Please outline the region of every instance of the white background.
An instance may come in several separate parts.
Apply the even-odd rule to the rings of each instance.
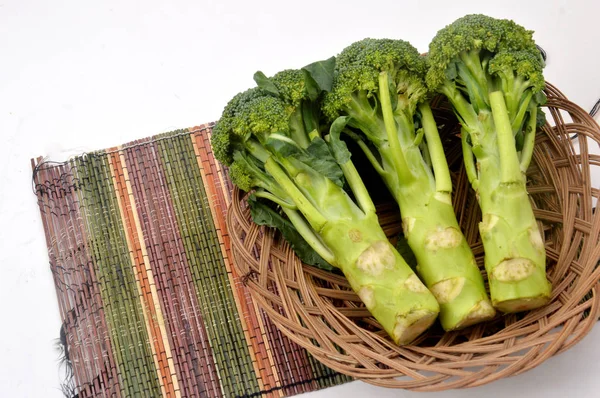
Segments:
[[[108,147],[150,135],[215,120],[230,97],[253,84],[252,75],[259,68],[269,75],[283,68],[298,67],[335,54],[351,42],[366,37],[404,38],[423,51],[437,30],[461,15],[474,12],[511,18],[533,30],[538,43],[547,51],[549,58],[545,76],[587,111],[600,96],[599,1],[429,1],[418,2],[349,0],[334,2],[306,0],[291,3],[272,1],[59,1],[0,0],[0,397],[59,397],[57,355],[53,345],[59,334],[60,322],[41,223],[31,185],[30,158],[45,154],[54,160],[63,160],[71,154]],[[598,396],[600,368],[600,330],[598,326],[581,344],[525,374],[471,390],[426,394],[432,397],[551,397],[558,396],[587,397]],[[375,396],[416,397],[417,393],[380,389],[358,382],[313,393],[310,397]]]

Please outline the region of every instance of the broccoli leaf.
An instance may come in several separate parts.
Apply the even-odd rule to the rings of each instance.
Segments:
[[[254,195],[249,195],[248,202],[253,220],[257,224],[275,228],[280,231],[284,238],[290,245],[300,260],[306,264],[312,265],[322,269],[330,271],[335,269],[321,257],[314,250],[302,237],[291,222],[284,218],[272,208],[256,198]]]
[[[305,85],[305,89],[307,93],[310,100],[312,101],[316,101],[321,91],[319,85],[307,70],[303,69],[302,71],[304,76]]]
[[[521,130],[519,130],[515,136],[515,143],[516,149],[518,152],[522,151],[524,144],[524,132]]]
[[[541,91],[534,94],[534,98],[538,105],[545,105],[547,102],[547,97],[543,91]]]
[[[302,113],[304,124],[305,130],[309,133],[313,131],[319,129],[318,123],[320,112],[320,104],[317,102],[311,102],[305,101],[302,105]]]
[[[457,66],[456,62],[453,62],[449,63],[445,71],[445,75],[447,79],[451,81],[457,78],[458,76]]]
[[[276,96],[280,95],[279,91],[273,82],[261,71],[257,71],[253,76],[254,80],[258,86],[258,87],[267,92]]]
[[[388,73],[389,77],[388,78],[388,88],[390,97],[391,105],[392,110],[396,110],[398,103],[398,94],[396,84],[393,77]]]
[[[311,141],[310,145],[306,149],[306,151],[298,153],[295,158],[301,161],[319,173],[327,177],[337,185],[343,188],[344,182],[344,178],[343,173],[339,165],[326,142],[322,138],[318,137]]]
[[[300,147],[296,144],[287,140],[282,140],[278,134],[272,134],[266,139],[265,146],[270,149],[273,153],[277,153],[279,155],[283,157],[293,156],[301,151]]]
[[[332,87],[333,83],[333,79],[336,60],[334,56],[329,59],[312,63],[302,68],[302,70],[311,78],[306,80],[312,80],[316,85],[318,92],[323,91],[330,91]]]
[[[546,116],[544,111],[540,108],[538,108],[536,116],[536,127],[539,128],[543,127],[546,123]]]

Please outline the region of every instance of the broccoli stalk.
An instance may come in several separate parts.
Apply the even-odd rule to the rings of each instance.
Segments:
[[[479,228],[485,252],[485,267],[488,275],[492,304],[503,312],[515,312],[537,308],[548,302],[552,287],[546,278],[544,242],[537,224],[526,189],[525,173],[532,157],[537,125],[544,115],[539,108],[545,100],[542,90],[545,84],[542,73],[543,61],[529,31],[509,20],[499,20],[481,15],[467,15],[439,31],[431,43],[428,56],[430,67],[426,79],[430,88],[444,94],[451,104],[462,125],[462,144],[465,167],[470,183],[476,192],[483,216]]]
[[[400,40],[387,40],[366,39],[355,43],[343,50],[337,59],[336,76],[331,92],[327,93],[323,105],[324,112],[331,120],[345,115],[348,127],[343,131],[356,141],[379,174],[399,205],[405,237],[417,260],[417,273],[436,297],[441,307],[440,320],[445,330],[454,330],[492,318],[496,314],[487,296],[483,279],[469,246],[458,225],[451,200],[452,183],[443,148],[428,101],[428,90],[425,84],[426,62],[412,45]]]
[[[295,249],[308,245],[328,264],[341,270],[371,313],[397,344],[408,344],[430,326],[436,318],[440,308],[435,299],[390,243],[379,224],[374,205],[350,158],[347,148],[322,138],[318,100],[329,79],[317,70],[327,66],[326,62],[299,70],[286,70],[269,79],[261,73],[254,75],[259,86],[238,95],[230,101],[213,130],[211,141],[216,158],[230,167],[231,180],[243,190],[254,191],[253,214],[258,223],[281,226],[282,232]],[[265,204],[264,199],[275,203],[286,219]],[[347,183],[354,199],[343,189]]]

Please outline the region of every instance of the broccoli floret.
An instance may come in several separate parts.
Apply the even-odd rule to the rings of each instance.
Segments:
[[[302,148],[307,148],[312,138],[321,135],[320,125],[321,119],[320,104],[319,99],[324,89],[323,84],[327,84],[327,75],[321,72],[329,66],[332,71],[334,63],[330,60],[309,65],[302,69],[286,69],[268,78],[261,72],[255,73],[255,79],[259,87],[273,95],[282,101],[288,114],[290,135],[295,142]],[[318,83],[316,79],[321,79]]]
[[[213,153],[216,159],[225,165],[230,166],[233,161],[233,157],[231,145],[230,134],[231,134],[230,129],[226,126],[227,122],[223,119],[222,119],[212,127],[211,144]]]
[[[245,120],[238,117],[245,106],[254,99],[264,97],[266,94],[257,88],[253,88],[238,94],[231,99],[225,107],[219,120],[212,129],[211,144],[215,158],[225,165],[229,166],[233,161],[234,146],[239,145],[243,146],[243,142],[248,138],[247,133],[240,124]]]
[[[488,319],[495,313],[487,297],[485,287],[471,251],[459,228],[451,202],[452,183],[444,152],[433,116],[428,104],[429,92],[425,82],[427,62],[410,43],[401,40],[379,39],[365,39],[352,44],[341,52],[337,59],[336,73],[332,90],[325,98],[323,108],[328,118],[347,121],[346,135],[357,141],[400,206],[405,234],[408,244],[417,257],[418,272],[428,288],[446,298],[441,299],[441,323],[446,330],[456,329]],[[444,255],[444,261],[440,262],[440,255]],[[461,285],[463,290],[452,288]]]
[[[295,109],[301,106],[301,101],[309,99],[306,84],[305,74],[299,69],[287,69],[275,74],[271,79],[273,83],[278,90],[279,94],[279,98],[289,106]]]
[[[551,287],[545,276],[545,252],[542,238],[533,213],[525,185],[525,173],[532,158],[536,127],[544,122],[539,107],[545,102],[543,69],[544,60],[532,37],[533,33],[512,21],[493,18],[481,15],[467,15],[439,31],[431,43],[428,56],[430,67],[426,79],[430,88],[445,95],[453,107],[462,127],[461,135],[465,167],[469,180],[476,191],[483,216],[480,231],[486,255],[485,260],[493,305],[502,311],[513,312],[539,307],[549,300]]]
[[[521,79],[520,83],[526,88],[531,88],[534,93],[542,91],[545,86],[545,81],[543,77],[543,64],[540,57],[536,53],[529,51],[522,50],[510,52],[505,51],[497,53],[489,62],[488,71],[492,76],[496,76],[502,80],[502,86],[507,88],[517,83],[512,81],[515,77]]]
[[[515,135],[523,132],[523,123],[528,116],[529,106],[535,106],[538,113],[542,113],[537,108],[545,103],[546,98],[542,91],[545,86],[545,80],[543,76],[543,62],[540,53],[536,51],[523,50],[510,52],[506,51],[498,52],[489,62],[488,73],[500,83],[495,88],[502,90],[511,122],[511,126]],[[531,104],[530,96],[533,96]]]
[[[402,40],[376,39],[368,38],[351,44],[338,55],[336,66],[336,76],[331,93],[326,94],[323,105],[323,111],[332,120],[341,115],[348,115],[352,117],[350,124],[360,129],[372,139],[380,139],[383,116],[381,112],[381,101],[379,97],[380,83],[380,77],[383,71],[388,75],[389,90],[393,93],[391,101],[395,111],[404,113],[408,123],[412,123],[412,115],[416,110],[417,104],[427,98],[428,91],[423,80],[426,70],[425,61],[411,44]]]
[[[485,60],[495,53],[502,52],[525,51],[535,51],[539,53],[532,38],[533,31],[529,31],[510,20],[501,20],[478,14],[473,14],[462,17],[438,32],[430,44],[428,59],[429,57],[430,68],[427,74],[427,82],[431,89],[435,89],[445,82],[448,69],[460,59],[465,63],[475,60],[474,56],[481,54],[481,59]]]
[[[252,190],[257,184],[255,176],[253,176],[244,163],[240,162],[233,162],[230,167],[229,170],[231,181],[241,189],[248,192]]]
[[[277,133],[289,135],[288,115],[282,102],[278,99],[271,96],[264,95],[253,99],[247,102],[240,107],[233,126],[233,130],[237,136],[247,136],[249,133],[261,143],[265,143],[272,133]]]
[[[527,108],[530,100],[525,98],[529,91],[534,95],[544,88],[544,80],[542,72],[544,61],[532,37],[533,32],[526,29],[510,20],[497,19],[482,15],[468,15],[440,30],[431,42],[428,57],[430,67],[426,77],[427,83],[430,89],[444,93],[450,98],[464,93],[468,96],[475,115],[467,109],[463,109],[459,116],[469,123],[480,110],[490,110],[489,92],[501,90],[507,95],[506,101],[509,112],[513,119],[518,116],[519,106]],[[517,119],[518,128],[522,127]],[[537,96],[542,101],[544,96]]]

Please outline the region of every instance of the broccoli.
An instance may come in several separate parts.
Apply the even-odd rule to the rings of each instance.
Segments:
[[[526,189],[525,173],[532,158],[536,129],[545,119],[540,107],[545,101],[542,57],[532,38],[532,32],[509,20],[501,20],[482,15],[467,15],[440,30],[430,44],[428,57],[429,69],[425,78],[429,88],[446,96],[451,104],[461,124],[461,134],[465,168],[470,182],[476,193],[483,214],[479,229],[485,252],[485,266],[489,279],[492,302],[497,309],[506,312],[516,312],[540,307],[549,301],[552,287],[546,277],[544,241],[537,224]]]
[[[286,70],[270,78],[259,72],[255,76],[258,86],[239,94],[230,101],[213,130],[211,141],[216,158],[229,167],[232,181],[245,191],[253,191],[249,201],[254,219],[257,223],[278,226],[297,252],[310,247],[328,264],[341,270],[371,313],[397,344],[408,344],[433,323],[440,311],[436,300],[389,242],[380,225],[371,199],[350,158],[347,148],[338,141],[329,138],[330,134],[336,134],[338,124],[328,129],[321,124],[320,101],[323,91],[331,87],[334,60],[328,60],[310,65],[300,70]],[[350,194],[343,188],[349,186]]]
[[[325,95],[322,108],[326,116],[333,121],[345,116],[348,125],[343,131],[360,146],[399,205],[405,237],[417,260],[417,273],[436,297],[441,307],[440,320],[445,330],[454,330],[492,318],[495,314],[486,292],[484,282],[469,246],[459,227],[451,201],[452,182],[440,137],[429,104],[429,91],[424,80],[427,69],[425,60],[412,45],[405,41],[386,39],[365,39],[349,45],[337,57],[335,77],[332,90]]]

